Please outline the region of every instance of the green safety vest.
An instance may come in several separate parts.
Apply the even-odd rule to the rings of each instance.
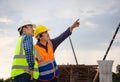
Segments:
[[[25,36],[20,36],[18,39],[16,47],[15,54],[13,60],[11,74],[11,78],[14,79],[14,77],[15,77],[24,73],[29,73],[29,72],[25,70],[29,70],[28,67],[28,63],[26,59],[25,51],[23,45],[23,40]],[[33,78],[36,79],[39,77],[38,66],[38,64],[36,60],[35,59],[35,53],[34,55],[34,59],[35,61],[33,74]],[[34,54],[35,52],[34,51],[34,47],[33,50]]]

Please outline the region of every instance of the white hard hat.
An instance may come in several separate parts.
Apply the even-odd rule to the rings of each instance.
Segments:
[[[23,21],[19,23],[18,28],[18,30],[20,33],[23,27],[24,26],[28,25],[32,25],[33,27],[33,28],[37,26],[30,21]]]

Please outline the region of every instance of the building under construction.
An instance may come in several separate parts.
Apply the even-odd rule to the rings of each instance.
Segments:
[[[79,65],[77,59],[74,49],[71,38],[69,36],[69,39],[72,49],[76,63],[76,65],[59,65],[58,67],[60,72],[60,76],[58,80],[58,82],[93,82],[93,80],[96,74],[98,67],[98,65],[86,65],[82,64],[84,65]]]
[[[58,82],[92,82],[94,77],[95,76],[98,65],[59,65],[58,68],[59,66],[60,76],[58,80]]]

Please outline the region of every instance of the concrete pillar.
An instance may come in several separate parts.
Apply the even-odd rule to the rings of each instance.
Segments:
[[[96,61],[98,62],[99,68],[99,74],[100,72],[99,77],[99,81],[102,82],[112,82],[112,70],[113,60],[107,60],[103,61],[101,60]]]

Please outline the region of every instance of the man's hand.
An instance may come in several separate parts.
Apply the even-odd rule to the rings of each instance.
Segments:
[[[70,32],[72,32],[72,30],[80,25],[79,20],[81,19],[77,19],[73,24],[74,25],[70,26]]]
[[[31,70],[29,71],[30,75],[30,80],[33,80],[33,70]]]
[[[30,80],[33,80],[33,70],[24,70],[30,74]]]

